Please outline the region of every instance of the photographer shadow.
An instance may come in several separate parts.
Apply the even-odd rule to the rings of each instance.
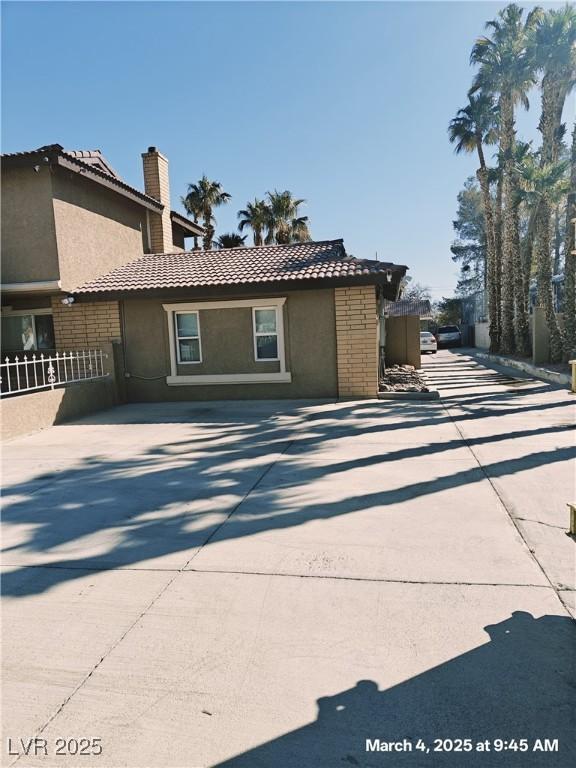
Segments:
[[[490,638],[489,642],[391,688],[381,691],[373,680],[361,680],[352,688],[318,700],[317,721],[219,764],[217,768],[334,768],[346,766],[408,768],[451,766],[455,768],[567,768],[576,765],[575,679],[576,625],[568,618],[547,615],[535,620],[531,614],[519,611],[503,622],[485,627]],[[471,739],[473,751],[457,751],[447,741],[440,752],[434,750],[437,740]],[[367,742],[400,742],[401,751],[380,751],[367,748]],[[494,740],[502,740],[505,746],[500,752],[495,748]],[[415,748],[420,739],[430,752]],[[527,750],[521,752],[522,740],[526,740]]]

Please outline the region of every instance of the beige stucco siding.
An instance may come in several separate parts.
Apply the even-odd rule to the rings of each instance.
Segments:
[[[135,401],[229,399],[308,397],[328,398],[337,396],[336,347],[334,293],[332,289],[285,292],[284,312],[286,368],[292,375],[292,383],[254,384],[228,384],[168,387],[165,378],[170,372],[170,359],[167,315],[161,304],[172,303],[169,299],[126,299],[123,303],[128,384],[128,398]],[[278,362],[254,362],[251,308],[241,308],[200,310],[200,323],[203,363],[178,366],[178,374],[266,373],[279,371]],[[146,381],[137,377],[155,378]]]
[[[56,242],[56,234],[52,200],[52,178],[48,166],[39,166],[37,173],[31,164],[30,167],[3,169],[2,176],[1,216],[2,283],[51,281],[60,279]]]
[[[239,308],[200,310],[199,317],[202,358],[202,363],[179,364],[177,368],[178,375],[228,374],[243,373],[266,373],[279,371],[279,362],[254,361],[252,318],[252,310],[248,307]]]
[[[143,207],[75,173],[60,170],[53,177],[53,206],[62,285],[63,290],[71,290],[96,277],[142,256],[146,235],[146,212]]]

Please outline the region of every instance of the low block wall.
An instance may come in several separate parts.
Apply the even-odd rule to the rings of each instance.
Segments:
[[[0,406],[2,440],[6,440],[34,432],[81,417],[95,411],[113,407],[116,403],[116,395],[113,380],[109,378],[75,383],[53,390],[45,390],[9,397],[2,400]]]

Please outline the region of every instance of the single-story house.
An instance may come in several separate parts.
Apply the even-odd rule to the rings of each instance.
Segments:
[[[75,304],[58,308],[59,325],[66,324],[66,313],[73,310],[76,323],[88,322],[98,306],[104,303],[110,316],[118,316],[121,332],[123,367],[128,401],[215,399],[376,397],[378,389],[379,347],[379,308],[384,300],[395,300],[407,267],[385,262],[355,258],[347,254],[342,240],[333,240],[206,251],[193,251],[145,255],[88,282],[71,292]]]

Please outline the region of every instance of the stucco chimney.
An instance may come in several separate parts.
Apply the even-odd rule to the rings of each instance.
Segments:
[[[159,152],[157,147],[148,147],[148,151],[142,154],[145,194],[164,204],[162,215],[149,211],[150,248],[153,253],[171,252],[173,248],[172,227],[170,213],[170,196],[168,166],[168,160]]]

